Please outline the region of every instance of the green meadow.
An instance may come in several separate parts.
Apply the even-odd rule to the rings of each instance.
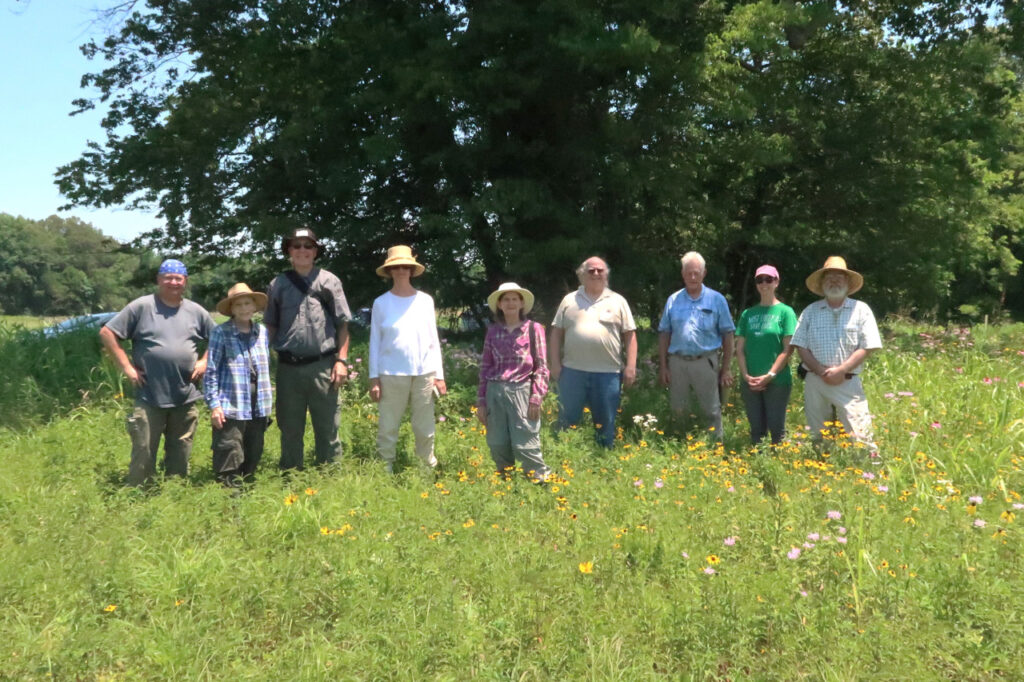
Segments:
[[[543,431],[544,453],[559,477],[544,487],[493,474],[483,435],[472,413],[479,339],[452,340],[445,353],[451,394],[440,400],[437,451],[445,470],[437,479],[421,470],[411,454],[411,433],[403,431],[404,460],[392,478],[374,458],[375,410],[361,375],[344,390],[344,463],[283,476],[277,471],[278,431],[273,426],[257,482],[237,497],[213,482],[206,415],[196,438],[190,479],[161,481],[146,490],[123,487],[129,452],[123,419],[130,403],[118,374],[101,358],[94,332],[48,339],[10,324],[0,328],[5,365],[0,371],[0,554],[0,679],[195,680],[254,679],[460,679],[963,680],[1021,679],[1024,656],[1024,557],[1019,530],[1024,520],[1024,346],[1021,326],[945,329],[894,323],[885,326],[886,348],[869,359],[865,379],[881,451],[880,463],[867,463],[836,433],[825,453],[812,450],[803,431],[799,381],[790,410],[791,443],[775,450],[749,448],[742,407],[729,404],[724,448],[715,448],[702,432],[678,433],[667,427],[667,395],[654,385],[654,336],[642,338],[639,385],[623,401],[620,444],[610,453],[595,448],[589,426],[561,434]],[[351,357],[365,357],[365,342],[357,339]],[[554,418],[554,396],[548,396],[546,420]]]

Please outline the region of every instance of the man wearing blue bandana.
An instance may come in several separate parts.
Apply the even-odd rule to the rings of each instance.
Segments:
[[[198,417],[195,403],[203,397],[197,386],[206,369],[206,353],[199,357],[199,343],[207,341],[214,326],[211,316],[203,307],[183,297],[188,275],[186,266],[179,260],[169,259],[163,261],[157,273],[157,292],[133,300],[99,331],[101,342],[135,388],[135,404],[127,423],[132,445],[128,479],[130,485],[140,485],[152,479],[156,469],[156,457],[162,435],[165,443],[164,467],[167,475],[186,476]],[[131,340],[132,351],[130,359],[120,343]]]

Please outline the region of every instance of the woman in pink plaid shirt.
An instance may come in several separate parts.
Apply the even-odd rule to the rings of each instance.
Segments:
[[[512,282],[506,282],[489,295],[488,304],[497,319],[487,330],[481,361],[477,402],[477,416],[486,429],[486,439],[498,472],[509,473],[519,460],[524,472],[534,481],[544,481],[550,473],[540,451],[540,407],[549,387],[544,326],[527,318],[534,304],[534,294]]]

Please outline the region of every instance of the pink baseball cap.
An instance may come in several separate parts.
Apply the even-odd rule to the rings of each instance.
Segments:
[[[777,280],[781,279],[777,270],[774,266],[766,264],[761,266],[756,270],[755,274],[755,278],[762,275],[767,275],[772,277]]]

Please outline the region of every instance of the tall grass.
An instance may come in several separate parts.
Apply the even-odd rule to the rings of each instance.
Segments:
[[[1024,596],[1020,534],[1021,453],[1019,327],[972,334],[894,327],[886,350],[871,358],[866,381],[883,452],[883,466],[863,469],[839,440],[828,457],[818,458],[802,440],[771,452],[750,451],[738,406],[727,409],[727,444],[718,451],[698,433],[676,439],[660,434],[667,400],[647,369],[623,408],[622,441],[612,453],[595,448],[589,427],[557,435],[543,429],[544,451],[561,479],[544,487],[492,475],[484,438],[471,413],[473,354],[464,347],[447,351],[454,394],[442,401],[437,450],[447,472],[436,482],[407,457],[408,466],[391,478],[371,456],[375,417],[360,376],[346,392],[343,434],[349,455],[341,466],[281,476],[273,466],[280,451],[273,430],[256,486],[237,498],[211,482],[208,420],[197,435],[192,478],[137,491],[119,485],[128,462],[122,410],[87,403],[41,429],[0,429],[0,514],[5,520],[0,567],[0,679],[795,679],[1019,679],[1024,652]],[[789,425],[796,431],[803,413],[795,399]],[[649,413],[659,420],[635,425],[631,415]]]

